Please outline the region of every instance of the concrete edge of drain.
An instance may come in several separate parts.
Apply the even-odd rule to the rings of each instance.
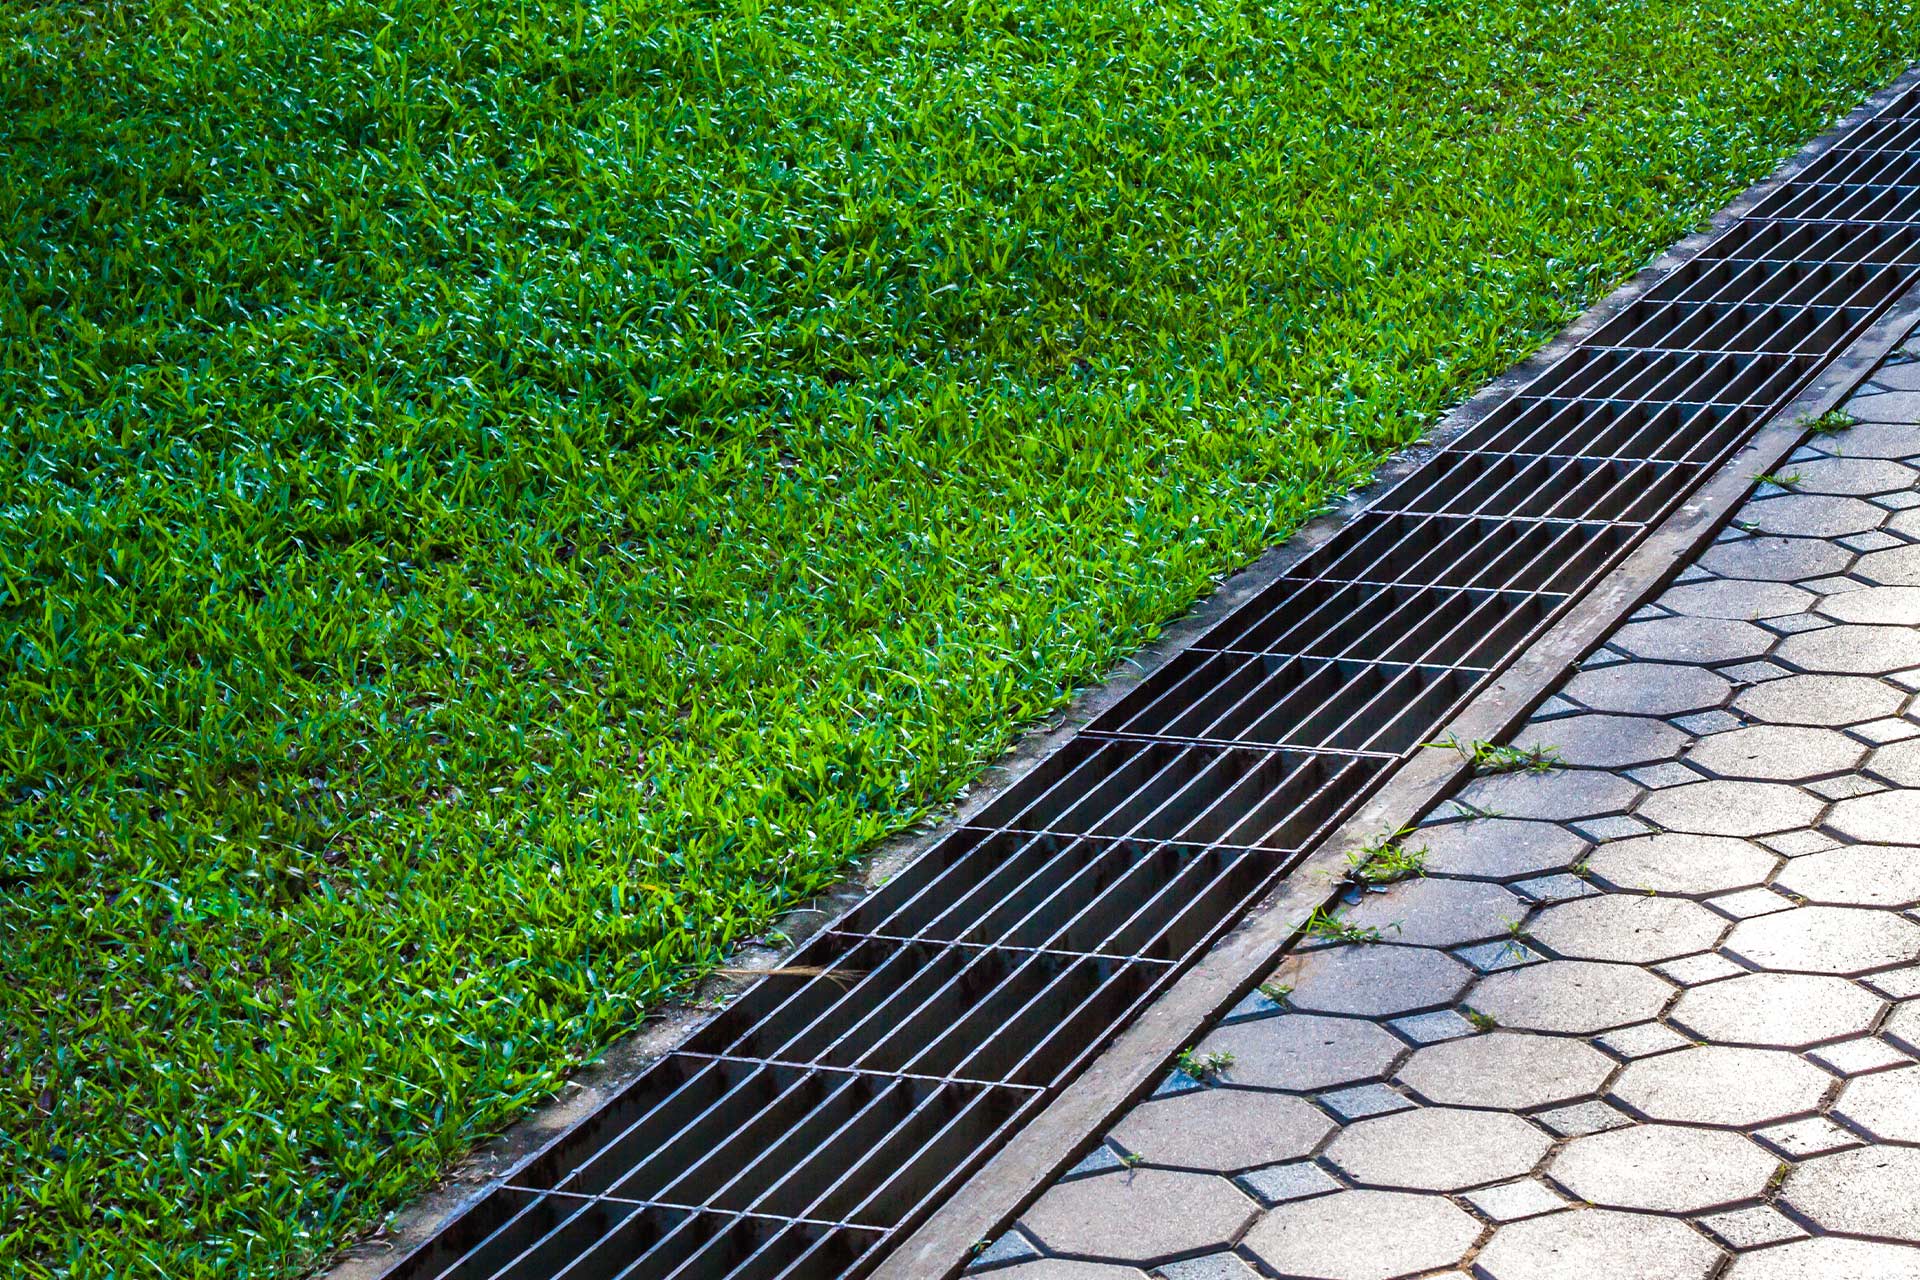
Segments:
[[[1713,216],[1704,229],[1681,240],[1571,322],[1555,338],[1446,414],[1425,441],[1397,454],[1379,467],[1370,483],[1222,582],[1147,648],[1123,662],[1101,683],[1081,691],[1066,710],[1021,737],[975,784],[951,811],[931,823],[883,842],[860,860],[858,879],[787,914],[776,927],[789,947],[754,947],[732,959],[739,969],[775,968],[794,949],[859,904],[871,890],[966,821],[1078,734],[1080,730],[1352,520],[1367,511],[1432,452],[1466,430],[1686,262],[1766,196],[1825,153],[1848,130],[1920,82],[1918,65],[1877,92]],[[554,1097],[481,1144],[442,1179],[335,1255],[332,1265],[316,1272],[317,1280],[380,1280],[505,1180],[506,1176],[620,1093],[654,1063],[680,1046],[719,1011],[719,998],[737,995],[747,982],[715,978],[568,1078]],[[874,1280],[918,1280],[959,1270],[969,1247],[991,1230],[968,1236],[955,1254],[926,1268],[897,1269],[907,1255],[941,1257],[928,1249],[960,1197],[986,1194],[983,1182],[1022,1141],[1098,1073],[1113,1071],[1115,1055],[1130,1039],[1125,1035],[888,1258]],[[1199,965],[1151,1006],[1136,1027],[1144,1025],[1255,924],[1286,907],[1272,897],[1204,956]],[[1333,846],[1426,762],[1417,756],[1322,847]],[[1462,734],[1471,708],[1506,685],[1504,676],[1454,718]],[[1885,323],[1885,317],[1831,367],[1840,365]],[[1562,632],[1580,610],[1578,605],[1539,642]],[[1031,1197],[999,1216],[1008,1224]],[[1714,482],[1710,480],[1680,514],[1692,509]],[[1296,876],[1314,866],[1318,852],[1294,870]],[[1604,580],[1596,596],[1625,569]]]
[[[926,1280],[959,1275],[977,1244],[995,1238],[1168,1070],[1175,1055],[1273,970],[1315,909],[1333,904],[1349,851],[1423,816],[1470,774],[1459,752],[1430,747],[1415,753],[1370,799],[1288,872],[1286,879],[1161,996],[1051,1104],[953,1194],[931,1218],[890,1253],[870,1280]],[[1582,658],[1709,544],[1753,487],[1753,477],[1773,469],[1806,439],[1805,425],[1839,405],[1903,339],[1920,327],[1920,283],[1913,285],[1802,393],[1774,415],[1635,550],[1454,716],[1438,737],[1499,740],[1516,729]],[[1895,86],[1909,86],[1920,74],[1911,70]]]

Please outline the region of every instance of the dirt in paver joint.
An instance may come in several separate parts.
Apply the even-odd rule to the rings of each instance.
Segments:
[[[975,1267],[1002,1280],[1209,1280],[1269,1274],[1363,1280],[1466,1270],[1493,1280],[1684,1280],[1920,1275],[1920,922],[1920,708],[1920,396],[1920,345],[1909,344],[1850,403],[1857,428],[1814,436],[1793,456],[1794,492],[1760,491],[1678,581],[1614,635],[1513,740],[1562,749],[1569,768],[1471,783],[1472,817],[1444,802],[1406,842],[1428,846],[1425,875],[1367,895],[1351,915],[1384,931],[1378,943],[1321,946],[1288,958],[1267,989],[1286,999],[1210,1033],[1200,1047],[1234,1057],[1205,1087],[1147,1103],[1108,1134],[1105,1154],[1046,1194]],[[1288,1120],[1272,1144],[1247,1140],[1276,1114]]]

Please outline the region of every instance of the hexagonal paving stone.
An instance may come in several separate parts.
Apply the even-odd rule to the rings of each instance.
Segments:
[[[1676,989],[1650,971],[1636,966],[1571,960],[1558,960],[1497,973],[1482,979],[1467,999],[1471,1006],[1504,1027],[1571,1033],[1594,1033],[1656,1018]]]
[[[1700,556],[1697,563],[1703,569],[1727,578],[1791,582],[1828,576],[1843,572],[1854,557],[1849,550],[1834,543],[1816,539],[1769,536],[1757,536],[1714,544]]]
[[[1890,397],[1881,395],[1872,397],[1861,397],[1849,402],[1848,411],[1862,421],[1846,433],[1841,447],[1847,455],[1861,457],[1908,458],[1916,453],[1912,443],[1915,430],[1911,419],[1884,423],[1869,420],[1869,414],[1861,407],[1876,401],[1886,401]]]
[[[1813,903],[1878,906],[1905,906],[1920,902],[1920,848],[1863,844],[1837,848],[1792,859],[1776,880],[1778,886]]]
[[[1860,841],[1893,844],[1914,841],[1920,833],[1920,790],[1893,790],[1851,798],[1837,803],[1827,820],[1827,825],[1837,832]]]
[[[1516,773],[1476,779],[1461,791],[1459,800],[1483,810],[1514,818],[1568,820],[1626,811],[1643,794],[1643,787],[1611,771],[1576,769],[1554,769],[1543,773]]]
[[[1754,719],[1779,724],[1843,726],[1868,722],[1895,714],[1907,697],[1900,689],[1868,676],[1798,675],[1767,682],[1741,691],[1734,700],[1735,709]]]
[[[1920,665],[1920,631],[1905,627],[1852,624],[1838,624],[1828,628],[1791,635],[1781,641],[1776,656],[1782,662],[1809,672],[1832,673],[1881,674]]]
[[[1801,1048],[1862,1033],[1874,1024],[1886,1002],[1846,979],[1828,976],[1767,973],[1747,975],[1688,989],[1676,1005],[1671,1020],[1703,1039],[1722,1044]]]
[[[1514,1115],[1438,1107],[1417,1109],[1358,1122],[1345,1129],[1328,1148],[1325,1156],[1358,1184],[1410,1190],[1455,1191],[1517,1177],[1529,1172],[1548,1151],[1552,1141],[1541,1130]]]
[[[1222,1083],[1299,1091],[1321,1090],[1385,1075],[1404,1047],[1386,1030],[1367,1022],[1295,1014],[1254,1020],[1218,1028],[1203,1040],[1198,1052],[1231,1054],[1233,1062],[1219,1074]]]
[[[1245,1246],[1276,1273],[1315,1280],[1382,1280],[1434,1270],[1458,1262],[1479,1236],[1481,1224],[1440,1196],[1384,1191],[1357,1190],[1286,1204],[1273,1209],[1246,1235]]]
[[[1920,626],[1920,587],[1898,586],[1869,588],[1824,598],[1818,604],[1815,611],[1841,622],[1871,625]]]
[[[1853,569],[1856,575],[1872,583],[1889,586],[1900,585],[1920,585],[1920,545],[1893,548],[1872,552],[1861,557]]]
[[[1698,740],[1686,754],[1687,763],[1723,778],[1766,780],[1813,779],[1852,768],[1865,756],[1865,746],[1832,729],[1800,726],[1764,725],[1715,734]]]
[[[1679,894],[1711,894],[1764,884],[1781,860],[1762,846],[1734,838],[1684,833],[1666,833],[1603,844],[1588,861],[1588,870],[1596,878],[1623,889]]]
[[[1721,1251],[1680,1221],[1606,1209],[1584,1208],[1502,1225],[1476,1259],[1478,1270],[1491,1280],[1703,1280],[1723,1257]]]
[[[1639,815],[1670,830],[1734,836],[1766,834],[1808,825],[1818,817],[1825,805],[1819,798],[1786,784],[1719,780],[1672,787],[1654,793],[1640,806]]]
[[[1256,1205],[1227,1179],[1209,1174],[1172,1172],[1150,1169],[1132,1169],[1055,1184],[1021,1217],[1022,1228],[1052,1252],[1127,1261],[1144,1262],[1231,1243],[1257,1212]]]
[[[1817,598],[1810,592],[1786,583],[1731,579],[1712,579],[1672,586],[1660,597],[1658,603],[1673,612],[1688,616],[1754,620],[1801,612],[1811,606]]]
[[[1614,768],[1671,759],[1687,741],[1686,734],[1658,720],[1640,717],[1595,714],[1574,716],[1527,725],[1514,739],[1515,745],[1525,748],[1543,747],[1553,749],[1565,765]]]
[[[1505,879],[1564,869],[1574,864],[1588,848],[1588,842],[1574,832],[1550,823],[1497,818],[1462,821],[1420,828],[1408,841],[1427,848],[1426,868],[1430,873],[1488,876]]]
[[[1725,1280],[1920,1280],[1920,1249],[1878,1242],[1825,1237],[1798,1241],[1749,1253],[1736,1259]]]
[[[1920,1243],[1920,1147],[1870,1146],[1810,1159],[1789,1173],[1782,1192],[1783,1201],[1829,1231]]]
[[[1713,947],[1726,922],[1699,904],[1684,900],[1623,894],[1607,894],[1558,904],[1542,911],[1529,930],[1534,941],[1567,958],[1651,964]]]
[[[1752,623],[1738,620],[1677,616],[1630,623],[1616,630],[1609,643],[1614,648],[1644,660],[1715,664],[1760,656],[1773,646],[1775,636]]]
[[[1318,1107],[1286,1095],[1244,1089],[1212,1088],[1188,1092],[1139,1104],[1113,1129],[1111,1137],[1132,1153],[1151,1165],[1221,1172],[1234,1171],[1306,1156],[1335,1127]]]
[[[1920,395],[1897,391],[1885,392],[1868,392],[1856,395],[1847,401],[1846,410],[1850,415],[1864,423],[1892,423],[1900,434],[1898,438],[1903,442],[1908,439],[1914,429],[1910,424],[1920,420]],[[1856,427],[1848,431],[1844,439],[1845,445],[1852,445],[1856,437],[1871,428]]]
[[[1845,1085],[1833,1109],[1835,1116],[1882,1141],[1920,1144],[1920,1065],[1853,1078]]]
[[[1613,1096],[1631,1108],[1655,1120],[1714,1125],[1752,1126],[1816,1110],[1832,1078],[1796,1055],[1782,1051],[1704,1045],[1631,1062],[1613,1087]]]
[[[1347,946],[1293,953],[1275,970],[1274,981],[1291,988],[1290,1004],[1311,1012],[1356,1014],[1371,1017],[1386,1017],[1451,1003],[1471,980],[1472,970],[1442,952],[1418,947],[1376,944]]]
[[[1920,396],[1899,391],[1885,392],[1867,392],[1855,395],[1845,404],[1848,414],[1864,423],[1892,423],[1900,434],[1897,438],[1904,443],[1914,430],[1912,424],[1920,419]],[[1843,447],[1852,446],[1857,436],[1869,431],[1870,427],[1855,427],[1845,434]]]
[[[1578,672],[1561,690],[1563,697],[1596,711],[1642,715],[1669,716],[1721,706],[1732,688],[1730,681],[1702,667],[1624,662]]]
[[[1761,533],[1828,538],[1838,538],[1876,528],[1887,518],[1885,510],[1857,497],[1804,493],[1792,493],[1750,502],[1741,511],[1738,518]]]
[[[1920,790],[1920,736],[1875,748],[1863,768],[1898,787]]]
[[[1855,974],[1920,959],[1920,926],[1887,911],[1827,906],[1810,906],[1739,922],[1729,936],[1724,949],[1760,968],[1789,972]]]
[[[1670,1212],[1697,1212],[1759,1197],[1766,1189],[1777,1159],[1745,1137],[1733,1133],[1662,1124],[1643,1124],[1577,1138],[1555,1157],[1548,1175],[1582,1200],[1607,1207]]]
[[[1138,1269],[1105,1263],[1046,1258],[1041,1258],[1004,1269],[995,1269],[991,1273],[995,1280],[1140,1280],[1144,1273]]]
[[[1394,942],[1420,946],[1451,947],[1503,935],[1508,921],[1523,917],[1527,906],[1506,888],[1482,882],[1421,878],[1394,885],[1382,893],[1369,894],[1359,903],[1342,913],[1342,918],[1356,924],[1381,928]]]
[[[1813,494],[1873,495],[1907,489],[1915,486],[1915,473],[1911,468],[1890,460],[1850,457],[1833,457],[1792,464],[1798,478],[1795,487],[1799,492]]]
[[[1522,1109],[1562,1102],[1596,1093],[1615,1065],[1591,1046],[1570,1039],[1497,1031],[1420,1048],[1398,1074],[1402,1082],[1434,1104]]]

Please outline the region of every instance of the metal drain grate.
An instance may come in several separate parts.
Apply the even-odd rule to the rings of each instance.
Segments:
[[[796,975],[766,978],[599,1112],[545,1146],[393,1272],[406,1280],[673,1280],[843,1277],[862,1274],[1045,1103],[1468,696],[1591,585],[1920,276],[1920,89],[1894,99],[1544,372],[1434,454],[1388,493],[795,956]]]

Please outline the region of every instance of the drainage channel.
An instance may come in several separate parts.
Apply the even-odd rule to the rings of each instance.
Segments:
[[[1678,267],[1399,481],[1392,489],[792,958],[801,975],[767,977],[593,1115],[552,1141],[387,1273],[396,1280],[806,1280],[865,1274],[1040,1108],[1461,705],[1638,543],[1920,277],[1920,89],[1910,89],[1859,120]]]

